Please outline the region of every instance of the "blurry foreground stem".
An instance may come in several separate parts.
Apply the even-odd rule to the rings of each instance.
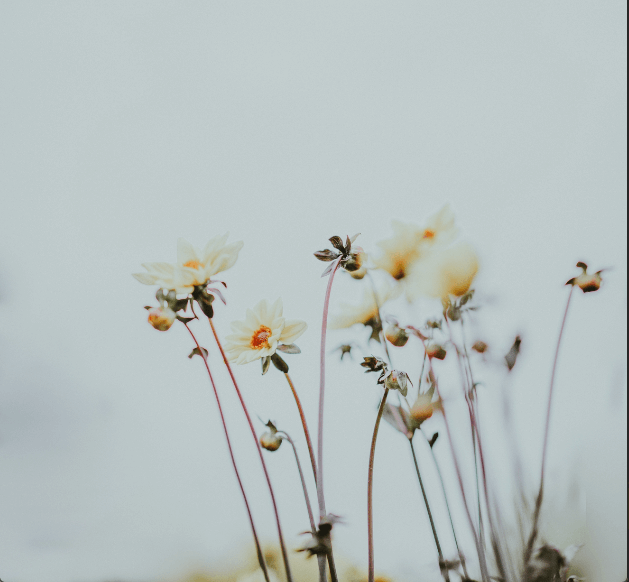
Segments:
[[[288,582],[293,582],[288,557],[281,526],[278,509],[273,489],[262,451],[254,426],[230,365],[218,336],[212,319],[208,318],[209,323],[213,333],[216,342],[228,371],[244,412],[252,434],[261,462],[269,490],[271,498],[277,526],[279,541]]]
[[[269,576],[264,558],[253,520],[252,515],[248,501],[239,473],[236,463],[225,419],[217,389],[210,370],[205,353],[199,344],[195,336],[187,324],[184,325],[190,334],[204,363],[213,389],[227,444],[234,471],[244,500],[254,539],[258,560],[265,577],[266,582],[270,582]]]

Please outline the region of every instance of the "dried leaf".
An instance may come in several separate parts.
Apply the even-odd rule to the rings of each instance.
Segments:
[[[193,358],[193,356],[197,355],[202,356],[205,360],[208,356],[208,352],[205,348],[201,347],[202,353],[200,352],[198,347],[195,347],[188,356],[189,359]]]
[[[217,296],[218,296],[221,301],[226,305],[226,301],[221,291],[215,288],[211,288],[207,290],[210,292],[211,292]]]
[[[326,262],[332,261],[339,257],[339,254],[335,252],[328,249],[323,250],[315,252],[314,255],[318,260]]]
[[[343,244],[342,238],[338,236],[334,236],[329,239],[329,240],[334,247],[343,254],[345,254],[346,250]]]
[[[324,271],[321,276],[322,278],[330,274],[337,264],[336,262],[332,262]]]
[[[270,366],[271,360],[272,359],[268,356],[261,358],[262,374],[263,375],[265,375],[268,371]]]
[[[301,352],[300,348],[295,344],[282,344],[277,347],[277,351],[278,350],[284,353],[291,354],[300,354]]]

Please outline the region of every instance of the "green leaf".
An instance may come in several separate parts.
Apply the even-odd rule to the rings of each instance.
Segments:
[[[276,353],[271,356],[271,360],[275,367],[279,370],[284,373],[288,373],[289,369],[289,368],[285,361]]]

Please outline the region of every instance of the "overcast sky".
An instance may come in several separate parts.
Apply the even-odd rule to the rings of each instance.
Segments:
[[[548,377],[567,290],[563,285],[580,259],[595,268],[611,267],[601,293],[575,296],[559,367],[544,535],[559,547],[586,542],[579,558],[590,582],[612,582],[626,577],[626,11],[624,1],[562,1],[549,3],[459,2],[3,2],[0,8],[0,316],[0,577],[7,582],[74,582],[175,580],[252,544],[202,362],[185,358],[192,347],[182,326],[160,335],[145,322],[153,291],[130,277],[146,261],[173,261],[178,236],[199,246],[224,231],[245,244],[235,268],[226,273],[228,306],[217,308],[216,323],[221,335],[259,299],[283,297],[286,317],[306,319],[310,327],[299,343],[303,352],[288,362],[315,431],[320,320],[326,281],[313,255],[334,234],[362,233],[360,243],[368,251],[389,234],[391,218],[419,223],[449,201],[465,239],[476,245],[483,262],[476,286],[481,305],[473,333],[502,355],[519,332],[523,338],[521,361],[507,384],[502,370],[478,363],[487,403],[509,388],[517,402],[518,425],[532,488],[536,484]],[[329,362],[326,419],[326,488],[329,509],[348,522],[335,530],[337,553],[366,566],[366,478],[369,443],[380,391],[354,362],[333,359]],[[376,456],[376,567],[404,582],[420,567],[438,581],[431,540],[404,440],[385,425]],[[218,380],[259,529],[271,543],[276,535],[255,452],[206,327],[198,326]],[[236,370],[253,413],[280,421],[307,454],[288,387],[274,370],[262,379],[257,363]],[[308,525],[289,450],[268,457],[290,546]],[[361,296],[364,284],[340,275],[332,294],[331,312]],[[418,345],[394,353],[414,377],[419,374]],[[329,334],[330,349],[350,338],[364,346],[368,333],[354,329]],[[439,307],[428,303],[409,311],[402,301],[391,313],[412,314],[417,325]],[[434,449],[447,458],[445,440]],[[459,503],[455,519],[466,529]],[[586,492],[588,530],[583,527]]]

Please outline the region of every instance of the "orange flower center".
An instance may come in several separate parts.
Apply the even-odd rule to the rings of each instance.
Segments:
[[[251,339],[250,344],[251,348],[256,349],[261,349],[268,346],[268,339],[272,334],[272,330],[265,326],[261,326],[253,335]]]
[[[183,266],[191,268],[198,270],[202,265],[198,261],[192,260],[190,261],[185,262]]]
[[[430,239],[434,238],[436,233],[432,230],[428,229],[424,231],[423,236],[424,239]]]

